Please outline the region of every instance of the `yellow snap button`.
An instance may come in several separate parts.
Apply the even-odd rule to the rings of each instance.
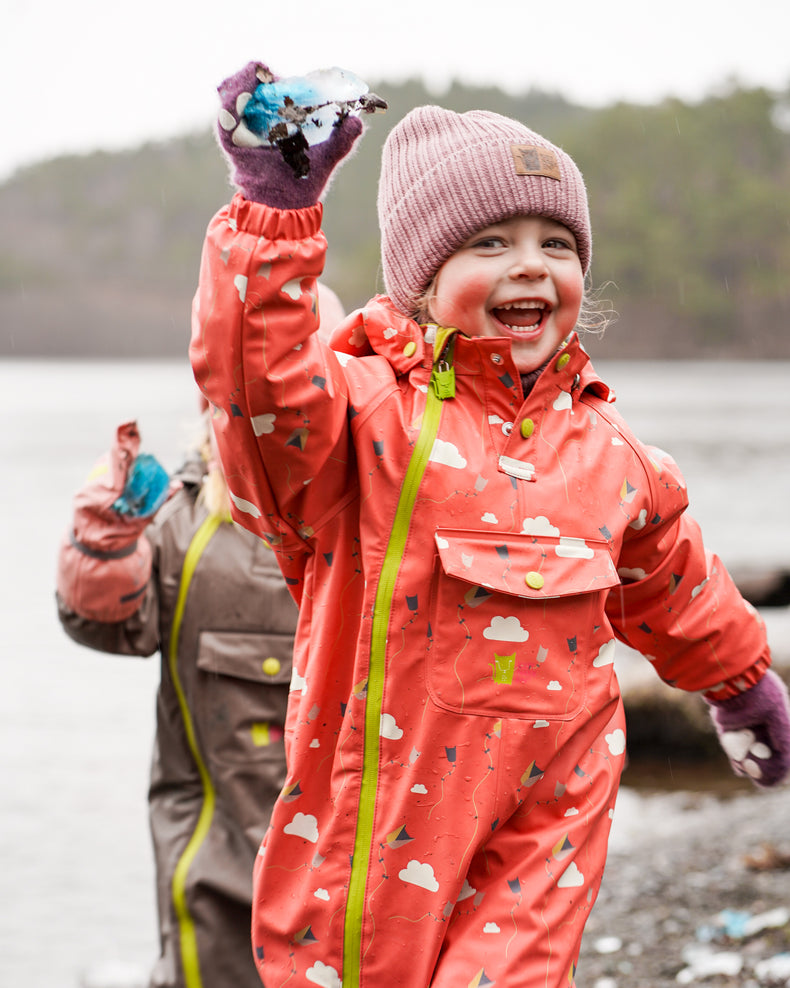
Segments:
[[[531,589],[538,590],[542,588],[544,584],[544,578],[538,571],[529,571],[525,577],[525,582]]]
[[[403,348],[403,352],[406,357],[410,357],[416,352],[417,346],[414,341],[408,341]]]
[[[530,418],[526,418],[521,421],[520,430],[522,437],[526,439],[532,435],[534,430],[534,421]]]
[[[570,356],[568,353],[564,353],[557,359],[555,367],[558,372],[563,369],[570,361]]]
[[[262,664],[262,670],[266,675],[273,676],[280,672],[281,667],[281,663],[276,657],[267,657]]]

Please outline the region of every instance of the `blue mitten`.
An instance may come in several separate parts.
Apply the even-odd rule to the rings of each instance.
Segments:
[[[245,198],[282,209],[302,208],[316,204],[340,162],[348,155],[364,128],[357,113],[386,108],[385,102],[369,92],[366,85],[353,74],[337,69],[321,71],[306,76],[279,80],[262,62],[250,62],[239,72],[228,78],[218,87],[221,103],[217,132],[220,144],[231,168],[232,181]]]
[[[777,674],[769,670],[753,687],[727,700],[707,700],[720,743],[728,757],[736,774],[749,777],[759,787],[771,787],[784,781],[790,772],[790,706],[787,687]]]

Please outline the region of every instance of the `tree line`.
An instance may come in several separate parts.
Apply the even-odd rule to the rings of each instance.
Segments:
[[[325,203],[325,227],[331,250],[325,276],[350,311],[382,288],[375,203],[381,148],[388,131],[412,106],[433,102],[460,111],[480,107],[515,117],[565,149],[577,162],[588,186],[594,240],[591,284],[615,316],[604,337],[587,342],[592,353],[610,358],[790,358],[790,125],[790,94],[732,84],[694,104],[672,98],[650,106],[620,103],[596,110],[573,104],[558,95],[532,90],[518,97],[497,89],[455,84],[438,97],[414,80],[394,85],[381,82],[372,87],[390,103],[387,113],[368,118],[369,132],[333,182]],[[122,152],[64,156],[23,169],[0,186],[0,352],[3,356],[150,357],[185,355],[203,233],[211,216],[231,195],[225,164],[211,132],[187,134]]]

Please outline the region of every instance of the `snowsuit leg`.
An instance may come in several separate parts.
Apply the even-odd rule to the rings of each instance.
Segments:
[[[496,983],[499,988],[573,988],[575,971],[583,929],[598,893],[603,874],[612,815],[623,757],[612,757],[609,745],[619,746],[624,728],[623,704],[619,701],[605,708],[566,744],[557,754],[521,805],[474,857],[467,875],[467,884],[453,911],[430,988]]]

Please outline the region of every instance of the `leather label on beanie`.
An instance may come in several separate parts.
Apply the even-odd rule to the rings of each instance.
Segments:
[[[544,147],[532,145],[512,144],[511,149],[515,164],[515,170],[518,175],[546,177],[560,181],[561,175],[557,156],[553,150]]]

